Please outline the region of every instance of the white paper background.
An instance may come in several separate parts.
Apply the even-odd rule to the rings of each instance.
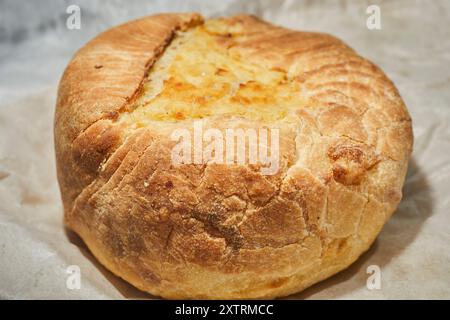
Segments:
[[[397,85],[412,115],[415,135],[415,148],[404,190],[404,198],[397,212],[387,224],[373,247],[349,269],[301,293],[287,298],[359,298],[363,299],[398,298],[450,298],[450,215],[449,211],[450,175],[450,71],[450,2],[446,0],[428,1],[224,1],[84,1],[0,1],[0,299],[46,299],[93,299],[151,298],[110,273],[96,262],[77,237],[63,229],[62,222],[62,209],[56,180],[52,133],[55,98],[58,80],[71,56],[81,45],[107,27],[148,14],[171,11],[198,11],[207,16],[227,15],[240,12],[253,13],[271,22],[291,28],[329,32],[341,38],[360,53],[381,66]],[[369,31],[366,27],[366,7],[374,2],[381,7],[382,30]],[[65,28],[66,8],[71,4],[81,5],[82,30],[69,30]],[[382,273],[382,289],[373,291],[366,289],[366,267],[373,264],[380,266]],[[67,290],[66,284],[68,265],[78,265],[83,273],[81,290]]]

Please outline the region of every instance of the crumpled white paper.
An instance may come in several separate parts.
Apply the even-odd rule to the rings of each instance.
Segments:
[[[450,18],[450,3],[446,1],[423,2],[397,1],[327,1],[323,2],[301,1],[138,1],[106,2],[80,1],[82,24],[81,30],[68,30],[65,25],[67,3],[47,0],[38,2],[3,1],[0,5],[0,282],[0,299],[100,299],[153,298],[114,276],[97,262],[78,238],[63,227],[61,203],[56,179],[53,143],[53,115],[58,80],[71,56],[87,40],[108,27],[145,14],[172,11],[198,11],[207,16],[227,15],[239,12],[253,13],[267,20],[290,28],[328,32],[340,37],[361,54],[381,66],[396,84],[413,116],[415,147],[404,189],[404,198],[398,210],[385,227],[372,248],[347,270],[290,298],[327,298],[347,299],[450,298],[450,124],[450,30],[447,23]],[[381,30],[369,30],[366,26],[366,8],[374,2],[381,8]],[[381,289],[369,290],[366,285],[369,275],[366,271],[371,264],[381,269]],[[70,290],[67,286],[67,267],[77,265],[81,271],[81,288]]]

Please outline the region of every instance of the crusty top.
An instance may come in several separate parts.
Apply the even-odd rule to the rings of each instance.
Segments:
[[[274,26],[251,16],[235,16],[223,24],[211,25],[222,45],[257,64],[261,64],[270,70],[282,70],[301,83],[304,97],[312,101],[321,103],[327,109],[315,120],[322,134],[342,136],[375,146],[382,155],[404,163],[411,152],[412,136],[409,115],[395,87],[378,67],[357,55],[354,51],[338,39],[326,34],[294,31]],[[203,20],[199,14],[188,14],[167,14],[151,16],[110,29],[93,39],[77,53],[68,66],[60,82],[55,119],[55,138],[59,159],[64,166],[72,167],[73,157],[77,155],[77,137],[80,141],[88,128],[98,131],[94,126],[102,119],[116,119],[128,104],[138,96],[148,72],[178,30],[184,30],[201,24]],[[110,132],[98,141],[102,150],[90,150],[95,153],[90,155],[83,151],[85,158],[98,158],[94,166],[98,165],[98,161],[117,142],[118,136]],[[74,167],[75,178],[71,183],[78,191],[94,177],[81,175]],[[81,167],[91,165],[85,162]]]
[[[76,138],[83,140],[83,132],[89,128],[96,131],[95,124],[102,126],[98,121],[105,119],[116,119],[121,110],[125,106],[136,96],[149,69],[173,37],[176,31],[201,23],[202,19],[199,14],[163,14],[137,20],[108,30],[99,35],[77,52],[67,67],[60,82],[55,117],[55,141],[58,163],[63,167],[67,168],[67,173],[64,178],[60,178],[63,200],[69,195],[70,201],[88,183],[93,179],[92,170],[96,172],[97,168],[89,168],[87,172],[78,166],[85,167],[86,163],[74,164],[72,159],[81,156],[85,151],[77,149]],[[118,136],[113,133],[102,137],[95,146],[90,146],[90,152],[99,154],[86,154],[84,158],[100,158],[104,157],[103,153],[117,143]],[[89,148],[82,143],[81,148]]]
[[[246,250],[287,246],[309,238],[324,246],[324,238],[366,237],[369,242],[398,204],[413,140],[410,116],[395,86],[377,66],[361,57],[340,40],[327,34],[294,31],[272,25],[248,15],[204,21],[198,14],[167,14],[143,18],[109,30],[99,35],[78,52],[68,66],[60,83],[55,120],[55,140],[59,180],[66,212],[73,212],[79,209],[99,210],[99,204],[119,210],[123,204],[112,205],[112,198],[141,199],[149,210],[158,210],[161,219],[164,212],[172,210],[200,221],[199,227],[188,226],[184,231],[163,230],[177,245],[185,260],[196,263],[231,261],[230,254],[240,251],[239,261],[250,264],[255,258],[245,257]],[[251,168],[233,168],[214,166],[184,169],[172,167],[158,147],[171,145],[162,136],[172,129],[198,118],[206,119],[209,127],[277,125],[282,128],[281,152],[283,156],[280,173],[273,177],[263,177]],[[177,56],[181,59],[198,59],[198,65],[213,69],[211,78],[196,69],[188,69],[188,63],[179,63]],[[210,60],[204,55],[203,39],[216,55]],[[151,192],[141,183],[148,178],[157,181]],[[181,228],[186,219],[177,220],[173,214],[171,223]],[[230,218],[230,211],[241,215],[238,223]],[[195,248],[209,248],[207,257]],[[224,61],[222,66],[211,61]],[[173,106],[166,101],[178,101]],[[237,117],[227,117],[227,112]]]

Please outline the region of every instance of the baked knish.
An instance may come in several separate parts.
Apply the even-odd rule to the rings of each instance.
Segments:
[[[142,290],[167,298],[273,298],[297,292],[346,268],[367,250],[399,203],[413,140],[410,116],[395,86],[378,67],[363,58],[341,41],[327,34],[293,31],[245,15],[204,21],[200,14],[157,14],[113,28],[94,38],[73,57],[60,81],[55,118],[55,142],[58,176],[64,207],[66,225],[78,234],[101,263],[114,273]],[[278,132],[278,140],[268,139],[268,147],[278,143],[277,169],[264,173],[262,164],[210,161],[174,162],[173,151],[179,141],[174,140],[173,132],[192,132],[199,123],[204,131],[224,133],[228,129]]]

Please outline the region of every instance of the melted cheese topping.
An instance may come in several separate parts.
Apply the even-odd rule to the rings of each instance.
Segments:
[[[162,55],[152,67],[145,83],[143,92],[129,112],[121,115],[121,120],[129,122],[137,126],[145,126],[150,121],[177,121],[187,119],[198,119],[212,116],[227,115],[265,121],[272,121],[284,118],[291,111],[297,109],[306,102],[301,98],[299,84],[295,81],[291,81],[283,71],[269,69],[263,66],[245,60],[222,45],[218,41],[223,41],[226,27],[220,20],[209,20],[203,25],[177,35]]]

